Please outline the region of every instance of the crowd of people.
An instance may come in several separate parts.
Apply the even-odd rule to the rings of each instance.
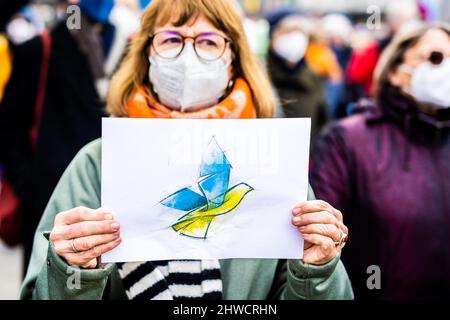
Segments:
[[[26,4],[26,0],[11,2],[1,0],[0,6],[0,236],[11,244],[24,243],[25,276],[22,298],[154,298],[168,295],[151,287],[142,294],[136,296],[123,289],[117,266],[98,267],[96,258],[120,244],[120,230],[116,228],[98,234],[95,230],[74,235],[74,226],[88,222],[109,225],[113,222],[99,207],[99,166],[101,118],[107,116],[149,118],[283,118],[310,117],[312,121],[310,180],[312,190],[303,210],[318,217],[309,222],[293,220],[305,239],[305,259],[300,263],[280,261],[277,267],[260,264],[265,279],[239,278],[232,267],[221,265],[222,281],[227,283],[227,291],[205,292],[199,297],[346,299],[450,299],[450,178],[450,26],[438,16],[432,1],[401,0],[388,2],[379,21],[372,24],[366,14],[305,12],[290,5],[263,11],[259,6],[247,7],[235,0],[176,0],[169,5],[163,0],[64,0],[48,6]],[[171,71],[187,76],[207,70],[218,80],[193,84],[185,89],[192,93],[189,101],[177,95],[164,80]],[[78,293],[68,292],[63,273],[50,269],[63,268],[69,265],[82,267],[91,284]],[[381,286],[375,289],[367,285],[369,266],[377,266],[381,271]],[[214,63],[205,63],[200,36],[219,48],[204,55],[214,56]],[[79,27],[70,28],[68,22],[73,4],[80,9]],[[246,95],[245,105],[236,105],[228,98],[237,89]],[[303,291],[299,274],[311,274],[311,290],[308,294]],[[239,292],[239,280],[262,289],[257,292]],[[342,234],[350,235],[347,247],[333,246]],[[165,51],[164,40],[172,42],[171,50]],[[322,249],[331,243],[332,249],[323,254]],[[196,30],[209,30],[208,34],[197,34]],[[77,239],[81,250],[73,250]],[[324,209],[333,217],[321,215]]]

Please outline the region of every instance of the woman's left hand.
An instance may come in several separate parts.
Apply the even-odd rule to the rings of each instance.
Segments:
[[[304,240],[304,247],[303,262],[308,264],[319,265],[325,264],[334,259],[338,254],[347,240],[348,233],[348,229],[343,223],[343,217],[340,211],[336,209],[326,202],[319,200],[301,202],[293,208],[292,214],[293,214],[292,222],[299,230]]]

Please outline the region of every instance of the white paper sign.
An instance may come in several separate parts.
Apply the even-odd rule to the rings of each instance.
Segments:
[[[188,259],[275,258],[302,259],[303,241],[299,232],[291,223],[292,209],[295,204],[307,199],[310,128],[310,119],[207,120],[139,119],[126,119],[108,118],[103,120],[102,159],[102,207],[111,211],[121,225],[122,244],[102,257],[103,262],[121,262]]]

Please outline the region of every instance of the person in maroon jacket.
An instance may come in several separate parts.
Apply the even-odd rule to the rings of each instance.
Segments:
[[[311,183],[318,197],[325,200],[343,212],[345,221],[353,233],[343,258],[348,270],[357,298],[408,299],[450,298],[450,159],[450,29],[447,25],[422,28],[394,40],[382,56],[376,72],[376,104],[367,104],[359,107],[356,114],[337,123],[318,141],[314,155]]]
[[[366,46],[354,49],[347,65],[346,72],[346,79],[347,85],[345,102],[352,104],[365,97],[373,97],[374,91],[373,77],[375,69],[382,53],[394,36],[407,30],[418,24],[420,20],[419,9],[416,1],[408,0],[397,0],[388,2],[385,10],[386,22],[389,32],[384,38],[371,40]],[[341,118],[346,116],[351,107],[345,104],[337,111],[337,117]]]

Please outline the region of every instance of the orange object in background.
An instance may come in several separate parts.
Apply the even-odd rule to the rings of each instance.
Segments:
[[[11,63],[11,58],[9,49],[9,45],[7,39],[2,35],[0,35],[0,101],[2,100],[4,92],[5,87],[9,80],[11,73],[12,68]]]
[[[334,53],[326,44],[316,41],[311,41],[308,47],[305,57],[307,63],[311,69],[319,75],[333,82],[338,82],[342,81],[343,77],[343,72]]]

